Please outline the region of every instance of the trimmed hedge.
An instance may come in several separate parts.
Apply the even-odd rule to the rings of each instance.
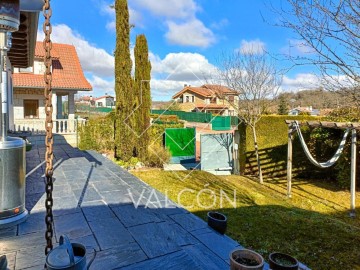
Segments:
[[[288,126],[285,124],[285,120],[334,121],[337,119],[327,119],[319,117],[309,116],[277,116],[271,115],[269,116],[263,116],[257,125],[257,136],[260,158],[264,177],[286,177],[287,161]],[[347,144],[342,155],[335,166],[325,169],[321,169],[310,163],[302,148],[298,137],[295,132],[293,143],[293,175],[300,178],[313,179],[321,179],[334,181],[342,187],[349,187],[350,183],[350,141],[348,136]],[[335,152],[343,136],[343,131],[334,129],[316,128],[302,127],[302,133],[304,138],[311,153],[318,161],[322,162],[331,158]],[[246,155],[245,174],[250,174],[257,175],[258,171],[256,158],[254,149],[253,138],[251,129],[247,126],[246,131],[246,142],[241,142],[246,145],[245,157]],[[356,182],[360,181],[358,176]],[[360,163],[356,163],[358,168]]]
[[[292,116],[266,115],[261,118],[256,127],[260,159],[264,176],[271,177],[282,177],[286,176],[287,162],[287,157],[288,127],[285,122],[285,120],[307,120],[312,121],[321,119],[319,117],[305,116]],[[293,144],[293,170],[294,174],[304,173],[307,170],[313,167],[304,154],[297,136],[296,135]],[[247,126],[246,131],[246,161],[245,174],[257,174],[258,169],[255,155],[253,138],[251,128]],[[303,134],[305,139],[308,138],[308,133],[305,129]]]
[[[79,148],[82,150],[90,150],[90,149],[98,151],[110,151],[114,150],[114,124],[113,120],[111,116],[101,117],[94,119],[89,119],[84,126],[79,127],[79,134],[80,138],[79,143]]]

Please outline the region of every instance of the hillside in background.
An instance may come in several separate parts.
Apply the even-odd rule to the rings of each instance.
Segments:
[[[284,98],[289,109],[297,107],[306,107],[311,106],[316,109],[332,109],[340,107],[346,107],[352,104],[350,98],[343,95],[343,93],[326,91],[322,89],[318,89],[314,90],[304,90],[296,92],[289,92],[283,93],[278,96],[277,104],[282,96]]]

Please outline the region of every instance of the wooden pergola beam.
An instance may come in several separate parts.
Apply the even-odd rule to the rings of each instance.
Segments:
[[[341,129],[353,129],[360,130],[360,124],[359,122],[355,122],[349,123],[351,122],[339,122],[319,121],[298,121],[299,126],[318,127],[326,128]],[[290,126],[294,124],[296,120],[285,120],[285,123]]]

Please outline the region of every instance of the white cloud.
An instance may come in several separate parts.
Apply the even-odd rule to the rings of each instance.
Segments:
[[[157,55],[151,54],[150,59],[152,63],[152,71],[154,76],[162,76],[164,79],[176,81],[189,81],[204,80],[204,77],[210,77],[211,73],[215,70],[215,66],[209,63],[209,62],[203,55],[196,53],[168,53],[164,59],[160,59]]]
[[[69,26],[62,24],[58,25],[54,25],[52,32],[52,41],[56,43],[60,43],[71,44],[75,46],[78,55],[83,69],[85,72],[89,72],[98,76],[113,76],[114,72],[114,57],[104,50],[105,49],[98,48],[94,45],[90,44],[87,40],[79,34],[73,31]],[[38,40],[43,40],[44,34],[40,31],[38,31]]]
[[[316,88],[320,86],[320,82],[318,77],[314,74],[308,73],[300,73],[295,75],[295,77],[291,78],[287,76],[284,76],[282,82],[281,89],[285,91],[294,91],[306,89],[312,89]]]
[[[196,17],[196,13],[202,9],[194,0],[158,0],[154,1],[144,0],[132,0],[129,4],[130,23],[135,25],[137,27],[144,28],[145,23],[144,21],[149,13],[165,23],[166,29],[165,37],[168,42],[172,44],[186,46],[192,46],[205,48],[215,43],[216,39],[214,33],[201,21]],[[110,17],[110,21],[106,25],[106,29],[114,32],[116,27],[115,18],[115,11],[110,7],[109,3],[103,2],[101,4],[101,12]],[[213,25],[214,29],[222,27],[228,23],[228,22],[225,18],[218,23]]]
[[[109,16],[110,20],[106,25],[106,29],[111,31],[115,31],[116,27],[115,16],[115,9],[110,7],[109,3],[103,2],[101,5],[101,12],[106,15]],[[137,27],[143,28],[142,17],[142,15],[136,10],[130,7],[129,8],[129,18],[130,24],[132,24],[136,26]]]
[[[150,11],[153,15],[158,16],[169,18],[179,18],[184,19],[193,17],[198,10],[201,8],[196,4],[194,0],[158,0],[154,1],[144,0],[133,0],[131,4],[135,4],[138,8],[142,8]]]
[[[215,22],[211,24],[211,28],[218,30],[223,28],[227,26],[228,24],[229,26],[229,22],[228,19],[225,18],[219,21],[220,22]]]
[[[253,53],[258,54],[263,54],[265,51],[266,46],[265,43],[258,39],[254,40],[249,40],[251,41],[243,40],[241,42],[240,47],[238,50],[240,53],[245,54]]]
[[[181,23],[177,23],[173,21],[167,21],[168,32],[164,35],[169,43],[174,44],[188,46],[193,46],[206,48],[213,44],[216,40],[214,35],[212,31],[205,26],[201,21],[197,19],[192,20]]]
[[[111,95],[115,95],[114,87],[115,81],[113,80],[109,81],[101,78],[97,76],[93,76],[90,78],[88,78],[89,83],[92,85],[94,90],[96,90],[96,95],[103,95],[106,93]]]
[[[170,53],[162,59],[157,55],[150,53],[149,55],[152,65],[152,72],[151,89],[154,100],[170,100],[172,95],[181,90],[185,84],[196,86],[200,86],[206,83],[207,80],[211,80],[214,72],[215,68],[203,55],[196,53]]]
[[[288,45],[283,47],[281,50],[281,52],[287,55],[295,56],[299,55],[301,56],[305,55],[314,54],[315,53],[314,49],[307,45],[305,41],[292,39],[288,39]]]

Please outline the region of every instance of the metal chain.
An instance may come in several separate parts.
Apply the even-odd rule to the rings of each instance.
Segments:
[[[45,36],[43,43],[43,47],[45,52],[44,63],[46,68],[44,74],[44,79],[45,85],[44,94],[46,102],[45,104],[46,120],[45,126],[46,132],[46,136],[45,140],[46,148],[45,158],[46,164],[45,174],[46,182],[46,198],[45,202],[46,214],[45,220],[46,224],[46,230],[45,237],[46,241],[45,256],[52,250],[53,246],[52,242],[53,232],[53,215],[52,211],[53,201],[52,195],[53,187],[53,181],[52,177],[53,173],[53,136],[52,131],[53,127],[52,116],[53,109],[52,102],[52,68],[52,60],[51,56],[52,42],[50,38],[52,30],[50,20],[52,13],[50,5],[50,0],[44,0],[43,13],[45,20],[43,24],[43,29]]]

